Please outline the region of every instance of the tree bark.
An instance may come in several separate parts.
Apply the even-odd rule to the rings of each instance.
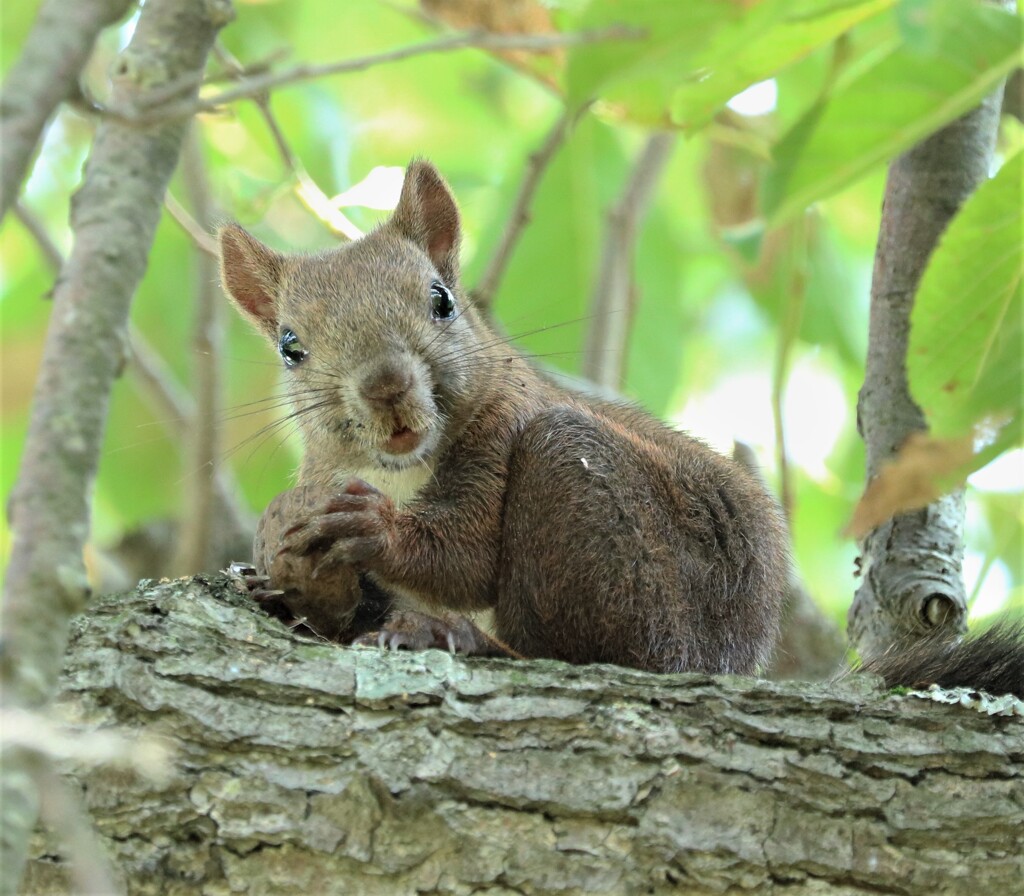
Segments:
[[[881,693],[869,675],[828,684],[781,684],[742,678],[651,674],[608,666],[574,667],[555,662],[466,659],[435,651],[397,654],[302,641],[227,586],[195,578],[99,600],[75,622],[59,702],[81,732],[117,725],[170,738],[178,745],[173,774],[158,784],[110,767],[72,770],[96,825],[131,894],[198,894],[615,893],[939,894],[1013,892],[1024,874],[1024,706],[1008,704],[1018,714],[988,715],[970,706]],[[34,838],[24,894],[67,893],[63,846],[41,831]]]
[[[0,106],[3,139],[0,143],[0,221],[16,200],[42,133],[58,105],[78,92],[78,78],[92,51],[97,35],[106,27],[123,17],[132,5],[131,0],[77,0],[73,4],[62,0],[48,0],[41,7],[20,55],[5,78]]]
[[[923,413],[910,394],[905,367],[912,309],[917,286],[939,237],[965,200],[988,175],[997,136],[1002,88],[987,97],[983,104],[899,157],[889,168],[871,290],[869,344],[864,383],[858,399],[858,428],[866,444],[868,481],[875,477],[884,463],[894,456],[911,433],[928,429]],[[860,566],[863,578],[850,609],[848,630],[851,643],[863,656],[881,652],[898,643],[939,628],[954,634],[966,628],[966,597],[962,576],[964,497],[961,489],[917,511],[901,514],[872,531],[861,543]]]
[[[124,362],[128,313],[135,289],[144,272],[167,183],[175,167],[188,120],[177,120],[138,128],[107,119],[100,123],[81,187],[72,202],[73,249],[58,279],[18,480],[7,507],[15,536],[3,594],[0,666],[4,704],[37,705],[47,700],[57,681],[71,615],[82,607],[88,592],[82,552],[89,525],[89,497],[96,469],[111,387]],[[149,0],[143,8],[132,40],[114,66],[114,98],[121,103],[133,102],[185,76],[197,81],[216,33],[233,15],[229,0]],[[36,817],[39,799],[27,775],[27,758],[17,751],[4,755],[1,861],[4,868],[3,892],[15,886],[24,855],[25,839]]]

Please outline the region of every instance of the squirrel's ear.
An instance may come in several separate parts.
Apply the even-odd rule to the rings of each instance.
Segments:
[[[418,159],[411,162],[406,172],[400,198],[390,222],[393,227],[425,250],[439,272],[448,284],[453,285],[458,278],[458,257],[461,234],[459,213],[454,199],[446,183],[433,165],[425,160]]]
[[[221,277],[223,288],[247,317],[272,339],[276,339],[277,317],[275,298],[279,287],[284,257],[257,240],[237,224],[229,224],[220,228],[218,234],[221,263]]]

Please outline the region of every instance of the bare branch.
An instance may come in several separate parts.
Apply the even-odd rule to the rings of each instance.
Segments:
[[[172,372],[159,353],[136,327],[129,323],[128,334],[130,369],[168,432],[180,446],[180,433],[197,430],[199,413],[191,396],[180,386]],[[220,537],[207,547],[215,552],[220,544],[239,544],[251,537],[253,525],[248,513],[238,501],[238,486],[229,470],[220,463],[219,454],[212,481],[212,512]],[[59,250],[38,218],[18,202],[13,210],[35,240],[56,276],[63,266],[63,259]],[[167,197],[180,213],[179,222],[194,236],[197,247],[205,252],[204,241],[209,239],[190,215],[170,198],[169,193]],[[203,465],[193,459],[188,463],[198,476],[203,474]],[[201,569],[211,568],[212,564],[205,560]],[[200,358],[209,358],[214,353],[207,353]],[[167,573],[176,567],[168,566]],[[179,568],[189,568],[178,563]],[[116,562],[112,555],[109,562]]]
[[[96,37],[101,30],[124,16],[133,3],[128,0],[80,0],[70,5],[62,0],[47,0],[42,6],[18,58],[8,73],[0,97],[0,118],[4,137],[0,144],[0,221],[17,197],[44,128],[59,104],[76,93],[78,76],[90,56]]]
[[[670,156],[675,137],[673,132],[660,132],[650,137],[635,165],[620,200],[609,213],[606,234],[601,253],[601,261],[591,303],[591,323],[587,336],[583,365],[583,374],[600,385],[616,390],[620,389],[632,320],[634,297],[633,265],[638,228],[648,209],[659,177]]]
[[[785,303],[776,343],[776,352],[772,380],[771,402],[776,446],[776,463],[778,472],[780,498],[787,521],[791,520],[794,509],[794,497],[786,445],[786,436],[783,414],[783,404],[785,388],[788,381],[792,352],[799,335],[805,305],[807,273],[807,234],[805,222],[801,221],[792,225],[788,251],[792,254],[791,263],[786,266],[788,280]]]
[[[172,122],[148,129],[130,128],[114,120],[100,123],[83,180],[72,207],[73,248],[59,278],[18,479],[7,506],[14,536],[0,612],[2,639],[0,673],[6,701],[13,705],[39,705],[51,695],[61,666],[71,615],[83,607],[89,590],[82,555],[89,528],[88,496],[95,476],[112,384],[123,362],[126,328],[132,295],[143,274],[161,208],[162,197],[175,166],[186,122]],[[216,31],[231,18],[232,10],[227,0],[146,0],[132,40],[117,62],[113,90],[118,102],[127,103],[161,81],[187,71],[201,71]],[[2,863],[6,877],[17,885],[23,865],[35,800],[22,762],[5,760],[5,773],[20,782],[16,787],[4,786]],[[67,4],[59,4],[67,25]]]
[[[910,394],[905,368],[912,307],[917,286],[940,236],[965,199],[987,178],[998,130],[1002,91],[1001,86],[978,107],[900,156],[889,168],[871,290],[868,354],[865,375],[858,402],[858,427],[867,449],[867,477],[870,481],[913,433],[927,429],[924,415]],[[961,631],[965,628],[966,600],[961,568],[963,549],[964,496],[962,490],[942,498],[922,510],[899,515],[873,530],[862,542],[859,564],[864,576],[850,610],[848,630],[851,642],[861,655],[879,654],[892,644],[906,642],[932,630]]]
[[[59,273],[64,263],[63,254],[39,218],[24,205],[20,200],[16,200],[14,206],[14,213],[36,243],[48,265],[55,274]]]
[[[989,700],[961,689],[900,696],[884,693],[873,676],[853,675],[840,682],[782,684],[734,676],[662,675],[606,666],[453,657],[445,653],[345,649],[292,636],[226,587],[181,581],[100,599],[87,625],[78,626],[62,682],[84,726],[172,730],[184,758],[168,787],[133,778],[116,781],[116,799],[97,799],[92,809],[107,850],[136,891],[155,893],[273,892],[277,896],[434,893],[747,893],[834,896],[1013,894],[1021,881],[1022,704],[1009,695]],[[110,794],[111,777],[86,767],[73,773],[86,793]],[[41,841],[33,856],[36,874],[60,869]]]
[[[270,107],[269,93],[265,92],[254,98],[283,162],[296,184],[296,193],[301,202],[337,237],[354,241],[363,235],[361,230],[342,212],[337,208],[309,175],[292,149]],[[246,71],[238,60],[223,47],[217,47],[217,56],[237,79],[245,77]]]
[[[192,474],[186,477],[186,490],[177,551],[173,571],[180,574],[200,572],[211,568],[213,556],[213,530],[217,523],[215,508],[216,502],[214,485],[219,469],[218,426],[222,386],[220,369],[223,339],[222,303],[216,275],[218,254],[214,252],[212,257],[206,254],[196,256],[193,334],[195,414],[188,434],[186,456]],[[181,162],[183,181],[201,230],[212,227],[215,216],[210,199],[211,189],[195,121],[184,143]]]
[[[296,194],[300,200],[335,236],[349,240],[356,240],[364,234],[351,220],[332,203],[330,199],[308,174],[286,140],[284,134],[270,108],[269,97],[263,96],[256,99],[257,104],[274,140],[275,144],[282,159],[296,183]]]
[[[270,90],[328,76],[362,71],[377,65],[391,63],[422,55],[457,51],[462,49],[545,51],[556,48],[619,40],[635,40],[644,37],[644,30],[622,26],[560,34],[508,35],[475,31],[448,36],[359,58],[319,65],[299,65],[285,71],[245,79],[237,86],[205,99],[167,102],[179,93],[196,88],[197,83],[186,77],[176,84],[172,84],[159,95],[136,99],[133,104],[124,103],[114,104],[104,110],[107,115],[138,124],[188,117],[198,113],[210,112],[237,100],[256,97]]]
[[[535,194],[544,173],[564,140],[572,115],[567,109],[558,118],[548,133],[539,149],[530,155],[525,176],[522,181],[506,226],[484,274],[472,294],[476,305],[485,310],[489,308],[506,270],[516,245],[530,219],[530,208]]]
[[[219,252],[215,241],[208,231],[201,226],[177,200],[169,190],[164,199],[165,207],[174,220],[179,224],[200,251],[214,259],[219,259]]]
[[[183,428],[190,425],[195,416],[195,408],[191,396],[176,380],[173,373],[158,352],[135,326],[129,325],[130,368],[149,397],[151,402],[158,410],[158,414],[169,434],[179,436]]]

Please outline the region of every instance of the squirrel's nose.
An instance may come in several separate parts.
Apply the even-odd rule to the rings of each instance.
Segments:
[[[364,378],[359,388],[360,395],[370,404],[382,407],[393,407],[409,392],[413,381],[412,373],[409,369],[390,366],[385,366],[378,369]]]

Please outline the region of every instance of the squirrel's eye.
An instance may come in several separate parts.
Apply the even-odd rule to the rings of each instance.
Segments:
[[[451,320],[455,317],[456,305],[455,298],[447,287],[439,281],[434,280],[431,284],[430,290],[431,302],[431,315],[436,320]]]
[[[285,329],[280,335],[278,347],[281,355],[287,367],[293,367],[298,365],[307,357],[308,353],[299,340],[295,333],[289,329]]]

